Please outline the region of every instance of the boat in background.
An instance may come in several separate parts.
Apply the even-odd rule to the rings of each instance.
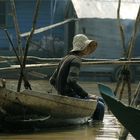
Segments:
[[[119,121],[132,135],[134,137],[138,140],[140,139],[140,130],[139,132],[140,124],[140,110],[124,104],[117,99],[111,89],[107,86],[102,84],[98,84],[99,89],[100,93],[105,101],[107,105],[111,111],[114,115]]]

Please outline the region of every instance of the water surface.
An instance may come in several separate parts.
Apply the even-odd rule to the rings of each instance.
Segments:
[[[120,124],[115,117],[111,114],[106,113],[105,116],[104,120],[102,123],[96,122],[87,124],[87,125],[69,126],[57,128],[53,128],[49,129],[49,128],[41,130],[37,129],[33,131],[28,131],[20,132],[9,133],[11,132],[5,133],[1,133],[0,136],[0,140],[118,140],[119,135],[121,126]],[[135,140],[129,133],[127,140]]]
[[[49,128],[41,130],[39,129],[35,129],[32,131],[27,131],[29,130],[22,132],[17,132],[11,133],[13,132],[4,133],[0,133],[0,140],[118,140],[121,128],[121,125],[115,117],[110,113],[106,110],[106,111],[103,122],[98,122],[90,123],[85,125],[71,126],[62,127],[54,128]],[[48,82],[49,81],[44,81],[41,80],[37,81],[31,81],[32,88],[35,90],[41,91],[42,92],[46,92],[51,89],[51,87]],[[97,86],[97,84],[92,82],[82,82],[80,83],[89,93],[94,94],[96,94],[100,96],[99,93]],[[7,87],[11,89],[16,90],[17,81],[15,80],[8,80],[7,83]],[[135,140],[129,133],[127,140]],[[111,87],[115,87],[115,84],[113,83],[108,83]],[[136,86],[137,85],[133,85],[132,90],[134,90]]]

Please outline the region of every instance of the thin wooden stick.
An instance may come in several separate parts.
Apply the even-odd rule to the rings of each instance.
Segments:
[[[120,93],[119,100],[121,100],[123,95],[124,88],[126,83],[126,81],[123,81]]]
[[[128,60],[132,59],[131,58],[132,50],[134,48],[136,37],[137,31],[139,27],[140,21],[140,6],[139,8],[135,24],[131,39],[130,39],[128,52],[127,55]],[[129,131],[124,127],[123,126],[119,139],[121,140],[125,140],[127,137],[129,133]],[[130,91],[131,89],[130,82],[130,78],[127,84],[128,84],[129,101],[129,105],[130,103],[132,107],[133,106],[135,98],[135,96],[132,102],[131,101],[130,97],[131,95]],[[139,83],[137,89],[140,89],[139,88],[140,84]],[[135,91],[137,92],[134,94],[138,94],[138,90]]]
[[[11,38],[7,30],[8,29],[4,29],[5,32],[9,42],[10,42],[10,46],[11,45],[14,52],[16,56],[16,58],[18,61],[18,62],[22,68],[22,64],[17,52],[15,48]]]
[[[134,28],[131,39],[130,40],[129,45],[128,48],[129,46],[127,57],[129,61],[131,59],[132,51],[135,45],[135,43],[137,32],[139,28],[140,24],[140,5],[139,8],[137,16],[135,23]]]
[[[137,98],[139,94],[140,90],[140,82],[139,82],[135,92],[134,97],[130,105],[133,106],[135,102],[135,101]]]
[[[15,48],[12,43],[12,39],[11,41],[10,38],[8,38],[12,46],[17,58],[20,65],[21,70],[23,67],[22,62],[23,58],[22,43],[20,35],[20,31],[18,23],[16,11],[15,0],[10,0],[12,11],[13,17],[15,28],[17,40],[18,51],[20,52],[17,53],[15,49]],[[27,84],[28,86],[29,84],[30,90],[31,88],[31,87],[24,73],[23,74],[23,70],[21,73],[25,84],[25,89]],[[17,54],[19,53],[19,55]]]
[[[123,27],[120,20],[120,14],[121,0],[119,0],[118,4],[117,13],[117,18],[119,26],[121,38],[123,50],[124,54],[123,52],[124,58],[126,58],[126,52],[125,43],[125,39]],[[119,80],[117,82],[116,88],[115,88],[114,93],[116,96],[121,83],[121,80],[124,79],[120,77],[122,77],[122,73],[119,73]],[[124,64],[121,69],[122,70],[126,69],[125,68]]]
[[[130,60],[131,58],[133,48],[134,48],[136,37],[137,32],[139,23],[140,21],[140,6],[139,9],[137,16],[137,17],[134,28],[132,35],[132,36],[129,42],[128,50],[126,53],[125,44],[125,38],[122,26],[120,22],[120,10],[121,0],[119,0],[117,14],[117,16],[119,24],[120,31],[122,40],[122,45],[124,49],[124,58],[125,56],[126,60]],[[123,74],[119,75],[124,77],[122,78],[123,82],[122,89],[121,91],[120,96],[121,99],[122,94],[125,84],[126,83],[127,83],[129,100],[129,105],[131,101],[131,87],[130,78],[130,74],[129,65],[124,64],[122,67],[122,70],[126,70],[129,71],[129,73],[126,75],[121,75]],[[126,139],[128,134],[128,130],[123,127],[122,130],[122,132],[119,139],[121,140],[125,140]],[[121,84],[117,83],[117,87],[116,87],[115,91],[117,94],[118,86]],[[117,81],[120,82],[120,81],[121,80]]]
[[[39,33],[44,32],[57,27],[70,22],[73,21],[78,20],[79,19],[72,18],[68,19],[67,19],[58,23],[54,24],[44,27],[37,29],[36,28],[34,34],[38,34]],[[28,32],[20,34],[21,37],[26,37],[30,35],[30,32]]]
[[[32,38],[35,28],[37,21],[38,14],[41,0],[37,0],[36,3],[35,9],[35,13],[33,19],[33,23],[32,28],[30,34],[27,39],[26,44],[24,55],[24,57],[22,66],[23,66],[20,71],[20,75],[18,83],[17,90],[19,93],[21,86],[23,75],[22,75],[24,68],[25,70],[27,55],[30,43],[30,41]]]
[[[97,61],[93,62],[82,62],[82,66],[88,66],[103,65],[121,65],[119,64],[124,65],[125,63],[125,65],[129,64],[133,65],[140,64],[140,61],[102,61],[98,62]],[[41,64],[28,64],[27,63],[26,68],[31,68],[29,69],[35,68],[39,68],[43,67],[52,68],[58,66],[58,63],[45,63]],[[11,67],[8,67],[0,68],[0,71],[13,70],[20,69],[20,65],[11,65]]]
[[[22,61],[23,52],[22,49],[22,43],[20,35],[20,31],[18,23],[16,11],[15,0],[10,0],[12,11],[13,17],[15,28],[17,39],[17,44],[20,56],[20,60]]]
[[[117,17],[120,31],[122,43],[122,45],[124,52],[124,56],[126,56],[126,51],[125,42],[125,38],[123,26],[122,26],[120,18],[120,10],[121,4],[121,0],[119,0],[117,12]]]
[[[125,59],[120,59],[122,58],[118,59],[100,59],[90,58],[92,59],[88,58],[84,59],[86,58],[82,58],[82,61],[85,62],[109,62],[120,61],[118,62],[124,61],[128,61]],[[57,62],[63,59],[61,58],[45,58],[34,56],[27,56],[27,59],[35,60],[45,62],[45,61],[50,62]],[[17,59],[15,56],[0,56],[0,61],[3,60],[11,60],[9,61],[13,60],[13,61]],[[140,58],[131,58],[130,62],[131,61],[139,61],[140,59]]]

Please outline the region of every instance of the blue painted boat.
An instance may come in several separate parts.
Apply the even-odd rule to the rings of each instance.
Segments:
[[[134,137],[138,140],[140,139],[140,135],[139,131],[140,125],[140,110],[124,104],[116,98],[114,94],[111,89],[107,86],[102,84],[98,84],[99,89],[100,93],[105,101],[107,105],[114,115],[119,121],[132,135]]]

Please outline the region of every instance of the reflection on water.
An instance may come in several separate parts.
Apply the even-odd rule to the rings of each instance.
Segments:
[[[106,113],[105,116],[104,120],[102,123],[96,122],[90,124],[78,126],[70,126],[63,128],[58,128],[42,130],[36,130],[33,132],[28,132],[13,134],[8,133],[10,134],[4,133],[6,134],[0,134],[0,140],[118,140],[119,135],[121,126],[120,124],[115,117],[111,114]],[[129,133],[127,140],[135,140]]]

